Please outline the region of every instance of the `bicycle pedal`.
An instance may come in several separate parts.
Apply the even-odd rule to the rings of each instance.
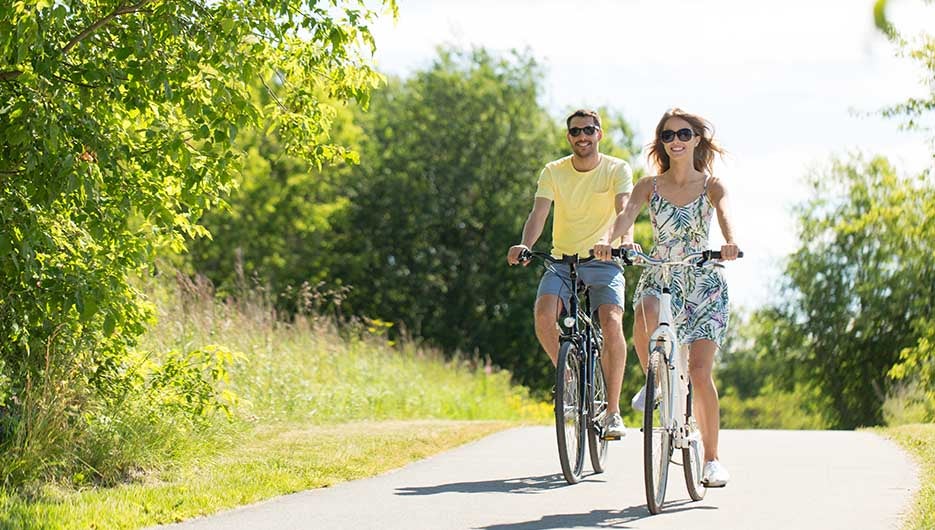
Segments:
[[[622,437],[620,436],[610,436],[606,435],[602,437],[602,440],[611,441],[617,441],[622,439]]]

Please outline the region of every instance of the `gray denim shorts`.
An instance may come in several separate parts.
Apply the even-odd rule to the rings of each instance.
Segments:
[[[625,278],[620,266],[613,262],[607,262],[594,260],[578,266],[578,276],[590,289],[591,310],[595,312],[600,305],[609,304],[625,307]],[[563,302],[565,308],[569,307],[572,292],[569,277],[570,272],[567,264],[560,263],[551,265],[557,271],[547,270],[543,275],[538,288],[537,298],[546,295],[558,295]]]

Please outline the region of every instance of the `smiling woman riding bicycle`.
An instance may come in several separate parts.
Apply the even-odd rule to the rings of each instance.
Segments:
[[[722,260],[734,260],[739,254],[729,213],[728,196],[724,183],[711,175],[714,156],[725,151],[712,140],[712,126],[704,119],[676,108],[667,111],[657,125],[655,137],[649,148],[649,157],[658,170],[658,175],[641,179],[636,185],[624,210],[616,219],[611,238],[630,232],[637,216],[644,204],[648,203],[653,230],[654,247],[650,254],[655,257],[669,260],[708,248],[708,235],[712,214],[716,211],[722,235],[726,242],[721,248]],[[717,391],[712,376],[714,357],[725,337],[729,316],[727,285],[721,268],[704,268],[687,266],[672,270],[672,310],[679,320],[679,342],[689,345],[689,372],[697,406],[696,414],[705,448],[703,482],[707,487],[722,487],[729,481],[729,474],[718,458],[719,408]],[[657,327],[661,281],[651,269],[641,276],[634,298],[635,319],[633,332],[636,350],[642,366],[646,370],[649,345],[648,334]],[[602,259],[610,259],[610,245],[595,246],[595,254]],[[633,399],[633,407],[642,411],[645,387]],[[625,248],[640,249],[638,244],[625,244]]]

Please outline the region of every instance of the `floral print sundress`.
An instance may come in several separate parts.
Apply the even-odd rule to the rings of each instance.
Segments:
[[[720,346],[725,338],[729,319],[729,305],[727,284],[721,266],[699,267],[689,265],[672,267],[670,288],[673,314],[678,331],[678,339],[683,344],[689,344],[700,339],[708,339]],[[650,215],[654,238],[654,246],[650,254],[654,257],[668,260],[676,259],[689,253],[707,250],[710,222],[715,209],[707,195],[707,176],[702,194],[689,204],[678,206],[668,201],[658,193],[656,177],[653,181],[653,192],[649,202]],[[662,292],[662,270],[658,268],[644,268],[638,283],[633,301],[634,310],[643,297],[651,296],[659,298]]]

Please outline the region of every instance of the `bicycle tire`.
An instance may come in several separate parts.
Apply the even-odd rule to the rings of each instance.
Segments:
[[[666,493],[669,464],[673,452],[671,434],[669,428],[672,424],[672,408],[669,402],[669,380],[667,368],[663,358],[664,353],[655,348],[650,354],[646,379],[643,433],[644,437],[644,476],[647,504],[650,513],[655,515],[661,512]]]
[[[702,484],[704,449],[704,445],[697,425],[693,416],[688,416],[688,435],[689,447],[682,449],[682,457],[684,476],[688,493],[692,501],[699,501],[704,498],[707,488]],[[690,389],[686,399],[686,410],[692,410],[691,395]]]
[[[556,434],[561,469],[566,482],[573,484],[579,482],[583,472],[586,440],[586,417],[582,406],[581,363],[578,350],[574,343],[566,342],[561,345],[556,372],[555,406]]]
[[[600,357],[595,355],[594,377],[592,383],[589,387],[589,402],[591,406],[588,409],[588,443],[592,468],[596,474],[604,473],[609,442],[601,436],[603,431],[601,427],[606,416],[607,399],[606,383]]]

